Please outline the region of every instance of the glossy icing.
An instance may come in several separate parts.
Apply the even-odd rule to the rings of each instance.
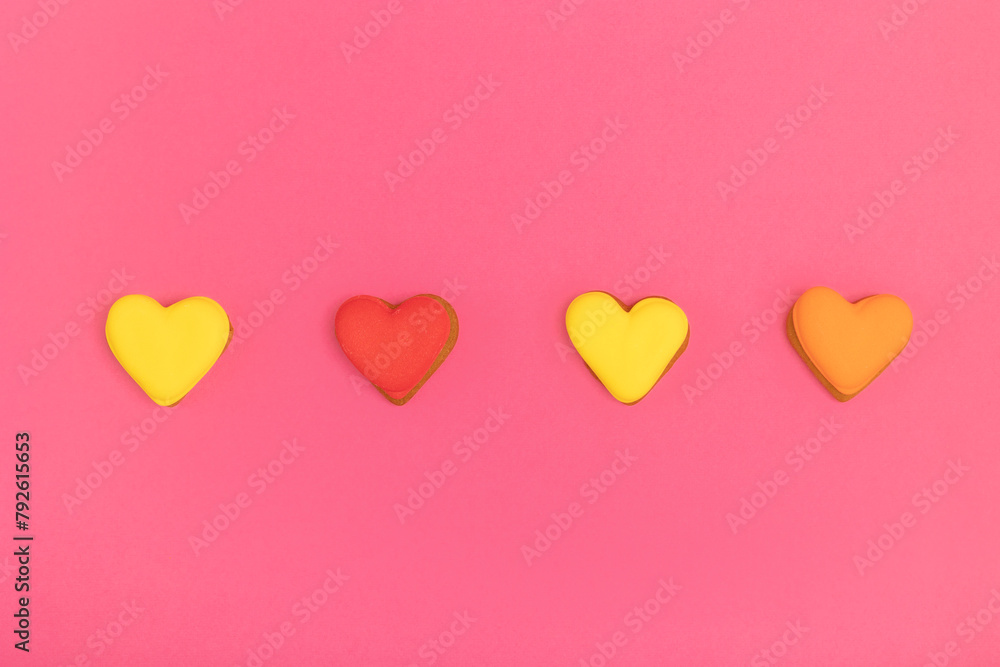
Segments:
[[[904,348],[908,342],[913,325],[912,313],[904,301],[894,295],[875,295],[850,303],[833,290],[826,287],[813,287],[805,292],[795,303],[789,316],[788,331],[790,339],[803,358],[828,389],[842,402],[856,395],[881,373]]]
[[[566,328],[572,342],[588,367],[616,399],[627,404],[635,404],[647,394],[686,348],[689,335],[689,322],[683,310],[671,301],[661,297],[647,297],[628,308],[609,293],[596,291],[583,294],[573,300],[566,312]]]
[[[410,399],[444,360],[455,345],[458,333],[458,321],[452,306],[439,297],[425,294],[412,297],[395,306],[381,299],[371,296],[356,296],[345,301],[337,311],[334,325],[336,338],[350,361],[387,399],[398,405],[403,405]]]
[[[117,300],[109,309],[106,325],[106,337],[112,353],[126,371],[154,402],[162,406],[169,406],[177,403],[195,386],[214,364],[226,347],[231,337],[231,325],[225,310],[215,301],[206,297],[191,297],[165,307],[152,298],[142,295],[127,295]]]

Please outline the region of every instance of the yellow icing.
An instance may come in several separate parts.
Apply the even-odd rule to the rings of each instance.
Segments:
[[[638,302],[626,312],[614,297],[604,292],[588,292],[575,298],[566,312],[566,326],[571,340],[587,365],[617,400],[629,404],[637,402],[648,393],[679,354],[687,341],[689,330],[688,320],[682,309],[672,302],[662,297],[649,297]]]
[[[231,325],[225,310],[214,300],[204,297],[190,297],[165,308],[152,298],[142,295],[127,295],[117,300],[109,310],[106,326],[106,336],[112,352],[124,369],[155,402],[162,406],[173,405],[182,399],[210,369],[227,346],[231,335]]]

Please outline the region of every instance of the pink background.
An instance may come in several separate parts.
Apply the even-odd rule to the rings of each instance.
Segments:
[[[0,141],[3,392],[2,543],[13,544],[13,435],[27,429],[32,437],[32,652],[14,652],[11,558],[0,562],[2,664],[187,665],[253,665],[264,634],[295,628],[265,665],[534,665],[599,665],[618,632],[613,665],[773,664],[840,664],[986,664],[1000,661],[1000,617],[968,624],[1000,588],[996,316],[1000,285],[986,264],[998,248],[997,129],[1000,9],[995,1],[903,3],[916,12],[890,33],[893,3],[588,2],[551,28],[558,2],[400,3],[389,24],[348,62],[341,50],[387,3],[243,2],[220,17],[209,0],[158,3],[68,1],[35,32],[23,24],[41,10],[37,0],[7,0],[0,11]],[[109,282],[124,266],[127,288],[167,303],[198,294],[219,300],[234,321],[267,310],[166,420],[115,362],[86,300],[110,298]],[[919,322],[946,319],[855,400],[841,405],[809,374],[769,309],[781,289],[796,294],[820,283],[852,300],[883,291],[904,297]],[[692,324],[691,345],[667,376],[635,408],[617,404],[568,350],[562,315],[574,295],[598,288],[628,300],[663,294],[685,309]],[[462,323],[455,352],[407,406],[392,406],[357,377],[332,337],[332,313],[349,296],[369,293],[395,302],[422,291],[448,296]],[[197,556],[188,541],[242,492],[253,502]],[[232,159],[240,173],[187,225],[179,210]],[[454,474],[403,524],[393,507],[450,460]],[[521,550],[575,501],[583,512],[530,566]],[[725,518],[781,471],[788,480],[735,535]],[[519,230],[511,218],[565,169],[573,179],[533,222]],[[393,191],[384,174],[437,130],[443,143]],[[52,167],[105,118],[114,129],[61,181]],[[880,560],[860,573],[855,561],[906,511],[916,519]],[[865,232],[850,239],[844,227],[899,179],[902,193]],[[766,144],[778,150],[725,200],[716,184]],[[251,162],[239,145],[268,124],[276,107],[295,116]],[[484,425],[491,408],[511,416],[467,461],[452,446]],[[278,456],[287,438],[305,450],[258,494],[250,477]],[[800,471],[790,462],[827,417],[843,427]],[[350,578],[304,621],[294,607],[338,570]],[[111,456],[122,463],[70,512],[64,499]],[[631,611],[655,595],[661,579],[681,589],[638,629]],[[603,495],[588,485],[622,450],[636,459]],[[934,504],[913,498],[945,475],[951,461],[969,468]],[[465,119],[445,112],[476,91],[480,77],[500,84]],[[292,273],[326,236],[340,246],[303,281]],[[573,153],[599,136],[608,118],[626,126],[594,160]],[[121,100],[157,65],[165,75],[123,119]],[[925,172],[910,163],[949,128],[957,137]],[[782,119],[809,101],[812,86],[830,93],[793,132]],[[99,638],[132,602],[143,609],[110,645]],[[705,48],[680,70],[674,56],[700,35]],[[36,376],[20,377],[36,351],[54,356]],[[727,369],[711,365],[736,343],[742,352]],[[129,430],[146,425],[145,440],[129,452]],[[649,248],[670,254],[659,266]]]

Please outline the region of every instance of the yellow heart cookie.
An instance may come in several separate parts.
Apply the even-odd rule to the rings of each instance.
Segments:
[[[618,401],[631,405],[642,399],[669,369],[686,348],[689,338],[688,320],[683,310],[671,301],[661,297],[648,297],[629,307],[608,293],[596,291],[583,294],[574,299],[566,312],[566,325],[571,341],[591,371]]]
[[[106,326],[106,336],[112,352],[124,369],[155,402],[162,406],[174,405],[182,399],[211,368],[229,343],[232,333],[231,323],[224,309],[214,300],[204,297],[190,297],[165,308],[152,298],[142,295],[127,295],[117,300],[109,310]]]

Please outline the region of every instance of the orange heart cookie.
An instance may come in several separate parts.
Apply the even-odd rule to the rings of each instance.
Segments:
[[[873,295],[851,303],[828,287],[813,287],[799,297],[788,316],[787,332],[792,345],[825,387],[840,401],[847,401],[859,393],[878,376],[907,345],[913,325],[912,313],[904,301],[894,295]]]

